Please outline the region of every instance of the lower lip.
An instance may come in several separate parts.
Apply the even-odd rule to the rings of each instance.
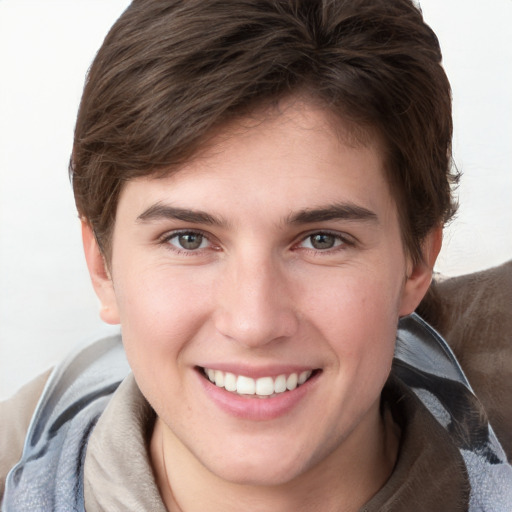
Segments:
[[[278,418],[287,414],[308,394],[319,375],[315,375],[303,384],[291,391],[287,391],[268,398],[260,398],[256,396],[242,395],[227,391],[223,388],[218,387],[205,378],[200,372],[197,372],[202,386],[209,398],[222,410],[232,416],[253,421],[266,421]]]

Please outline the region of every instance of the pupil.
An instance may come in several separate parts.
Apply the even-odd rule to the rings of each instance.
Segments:
[[[333,235],[325,234],[316,234],[311,236],[311,242],[313,247],[317,249],[329,249],[333,247],[335,242],[335,239]]]
[[[181,246],[185,249],[191,250],[199,248],[201,245],[203,238],[202,234],[191,233],[179,234],[179,242]]]

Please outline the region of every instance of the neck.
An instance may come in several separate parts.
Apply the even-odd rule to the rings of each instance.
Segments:
[[[367,428],[354,432],[338,446],[336,450],[288,482],[277,485],[248,485],[226,481],[208,470],[172,433],[159,418],[156,422],[150,445],[152,462],[161,496],[169,512],[197,512],[207,510],[213,512],[237,512],[241,509],[250,510],[297,511],[346,512],[359,510],[384,484],[391,473],[396,460],[399,436],[389,414],[383,419],[378,412]]]

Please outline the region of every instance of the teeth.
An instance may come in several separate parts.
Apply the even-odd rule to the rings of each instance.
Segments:
[[[243,376],[239,376],[237,380],[237,385],[236,390],[238,394],[246,394],[250,395],[255,393],[256,384],[254,379]]]
[[[311,372],[309,371],[305,371],[301,373],[298,378],[298,385],[300,385],[304,384],[311,374]]]
[[[274,394],[274,380],[270,377],[266,377],[257,379],[256,384],[256,394],[264,396],[268,396]]]
[[[224,387],[224,373],[220,371],[216,370],[215,373],[215,384],[219,387]]]
[[[275,381],[274,386],[275,393],[281,393],[285,391],[286,391],[286,375],[281,375],[277,377]]]
[[[311,375],[313,371],[304,371],[299,374],[295,373],[287,375],[280,375],[276,378],[270,377],[265,377],[254,379],[241,375],[237,376],[232,373],[204,368],[203,371],[210,381],[219,387],[224,388],[228,391],[244,395],[256,395],[260,397],[265,397],[293,390],[307,381]]]
[[[234,374],[230,373],[226,373],[225,375],[224,382],[224,386],[226,390],[233,392],[237,390],[237,378]]]
[[[297,387],[298,381],[298,377],[296,373],[292,373],[294,374],[289,375],[286,382],[286,386],[289,391],[293,390]]]

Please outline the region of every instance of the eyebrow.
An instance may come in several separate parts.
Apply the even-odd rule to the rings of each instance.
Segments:
[[[378,216],[370,210],[360,206],[349,203],[340,203],[312,209],[304,209],[294,213],[287,217],[286,223],[291,224],[306,224],[325,221],[336,220],[367,221],[374,222],[378,222]],[[196,224],[202,224],[218,226],[226,226],[228,223],[224,220],[202,211],[176,207],[160,203],[156,203],[147,209],[137,217],[137,221],[147,222],[164,219],[179,220]]]
[[[287,221],[292,224],[305,224],[326,221],[335,220],[368,221],[378,223],[378,217],[376,213],[366,208],[350,203],[339,203],[313,209],[305,209],[292,214]]]
[[[202,211],[176,207],[160,203],[156,203],[150,207],[137,217],[137,221],[145,222],[164,219],[179,220],[196,224],[200,224],[224,226],[227,224],[224,220]]]

